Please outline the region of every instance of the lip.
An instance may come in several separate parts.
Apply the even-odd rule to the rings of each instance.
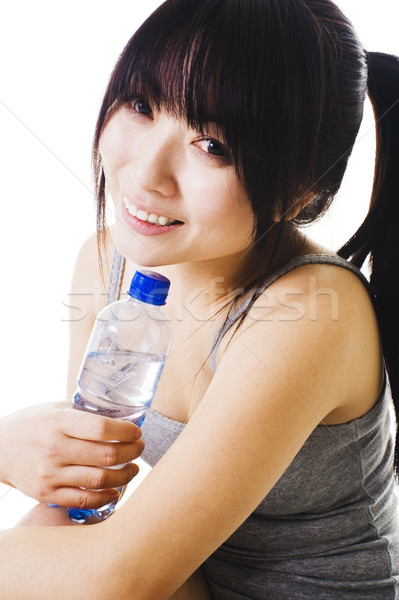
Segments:
[[[122,215],[124,219],[128,226],[136,232],[143,235],[149,236],[153,236],[165,234],[174,230],[184,225],[184,223],[180,223],[169,225],[161,226],[152,224],[148,222],[142,221],[131,215],[128,211],[123,202],[122,203]]]

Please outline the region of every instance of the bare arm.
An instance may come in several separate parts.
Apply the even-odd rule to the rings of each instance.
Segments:
[[[188,578],[224,540],[228,538],[255,508],[280,477],[317,424],[350,394],[353,377],[349,377],[350,365],[341,360],[343,351],[348,351],[348,323],[351,316],[342,308],[340,321],[333,323],[322,317],[323,311],[316,322],[305,318],[295,323],[277,319],[271,323],[263,322],[249,323],[231,344],[222,359],[215,376],[200,406],[178,439],[115,516],[105,523],[87,528],[27,528],[1,534],[0,560],[3,566],[0,592],[11,600],[22,599],[78,598],[160,600],[170,598]],[[21,574],[18,568],[22,560],[25,568]],[[250,476],[246,468],[249,462],[251,466]]]
[[[78,371],[94,321],[94,316],[105,304],[105,290],[98,285],[99,278],[96,243],[93,236],[82,247],[75,269],[70,298],[70,353],[68,373],[68,396],[72,398],[75,388]],[[47,504],[43,502],[36,506],[19,520],[18,527],[25,527],[31,526],[40,527],[51,526],[76,527],[83,527],[81,525],[71,522],[64,508],[49,508]],[[210,600],[209,590],[202,572],[198,570],[174,593],[170,600]],[[32,476],[32,484],[36,485],[37,489],[41,488],[40,478],[33,471]],[[94,517],[87,521],[85,525],[98,525],[98,520]],[[140,448],[136,446],[136,456],[141,452]],[[48,471],[47,467],[43,464],[43,472]],[[116,433],[112,439],[117,439]],[[90,502],[93,502],[93,498],[89,498]],[[107,494],[106,490],[100,493]],[[130,458],[134,458],[132,454]]]

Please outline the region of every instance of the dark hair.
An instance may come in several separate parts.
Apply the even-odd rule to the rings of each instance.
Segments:
[[[295,219],[296,223],[311,222],[325,210],[339,188],[362,117],[364,96],[366,92],[366,63],[364,53],[350,24],[335,5],[326,0],[167,0],[145,22],[127,44],[112,74],[99,115],[94,143],[94,161],[98,200],[98,230],[104,230],[104,179],[98,147],[100,134],[110,109],[133,97],[142,96],[148,101],[186,120],[189,125],[202,130],[210,117],[219,125],[253,207],[255,223],[253,252],[260,257],[264,256],[272,237],[279,238],[290,229],[284,218],[303,195],[314,194],[314,200]],[[271,253],[277,262],[287,260],[287,256]],[[277,266],[268,261],[268,270]],[[277,214],[282,220],[276,224]]]
[[[368,93],[373,106],[376,121],[377,143],[374,181],[369,213],[360,227],[350,240],[338,252],[344,258],[349,259],[360,268],[369,254],[371,271],[370,284],[380,328],[383,351],[393,399],[398,421],[399,415],[399,310],[397,298],[399,287],[399,107],[399,57],[379,53],[368,53]],[[395,455],[396,472],[399,477],[399,429],[397,427]]]
[[[251,269],[239,297],[253,289],[252,299],[244,313],[235,324],[239,327],[270,274],[291,258],[295,225],[312,222],[324,213],[339,188],[361,123],[367,86],[367,66],[366,55],[351,24],[331,0],[181,0],[166,0],[145,22],[127,44],[111,76],[98,119],[93,148],[94,171],[98,203],[97,222],[100,242],[105,228],[105,184],[98,144],[106,120],[111,112],[130,99],[139,97],[179,118],[201,132],[209,120],[216,122],[232,155],[236,169],[251,202],[255,218],[251,256]],[[293,219],[295,204],[311,197],[311,201]],[[343,253],[352,254],[359,237]],[[394,404],[399,412],[399,385]],[[388,369],[392,386],[391,372],[398,370],[393,364]],[[376,183],[374,198],[378,196],[381,184]],[[365,245],[363,260],[372,247]],[[384,180],[377,173],[375,181]]]

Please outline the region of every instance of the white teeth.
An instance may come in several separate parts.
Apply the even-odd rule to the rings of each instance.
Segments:
[[[146,211],[138,210],[136,216],[139,220],[146,221],[148,221],[148,216],[149,216],[147,212]]]
[[[164,226],[169,225],[175,221],[164,216],[159,216],[153,213],[149,213],[143,210],[139,210],[125,197],[123,197],[123,202],[126,208],[131,215],[142,221],[151,223],[155,225]]]

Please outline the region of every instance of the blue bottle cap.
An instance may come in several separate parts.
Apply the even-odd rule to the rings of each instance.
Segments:
[[[153,271],[144,271],[137,270],[133,276],[128,294],[132,297],[146,303],[159,306],[165,305],[170,285],[169,279]]]

